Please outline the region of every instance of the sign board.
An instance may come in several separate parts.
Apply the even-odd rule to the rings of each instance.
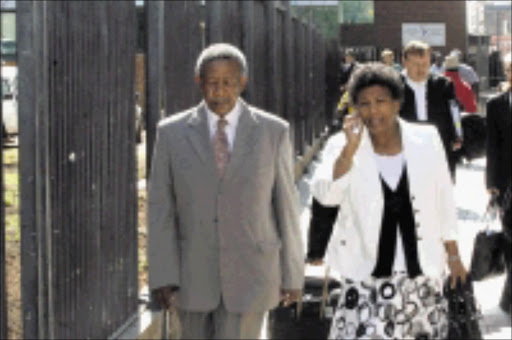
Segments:
[[[445,46],[446,42],[446,25],[443,23],[402,23],[402,46],[404,46],[409,42],[413,40],[419,40],[427,43],[431,46]]]

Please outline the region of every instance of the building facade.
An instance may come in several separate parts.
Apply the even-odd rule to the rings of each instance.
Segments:
[[[340,6],[340,43],[342,47],[353,47],[357,50],[363,51],[366,59],[376,59],[383,49],[388,48],[395,51],[395,55],[399,56],[404,44],[413,39],[423,40],[430,43],[433,49],[440,51],[444,55],[456,47],[466,53],[467,46],[466,1],[411,1],[407,0],[381,1],[364,1],[367,5],[362,7],[366,21],[359,23],[353,20],[345,20],[347,15],[343,10],[343,3],[349,4],[353,1],[342,0]]]

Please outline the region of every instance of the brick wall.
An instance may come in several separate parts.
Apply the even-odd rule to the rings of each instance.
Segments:
[[[432,23],[446,23],[446,47],[433,47],[445,54],[454,48],[458,48],[465,53],[466,49],[466,5],[465,1],[452,1],[448,0],[426,1],[394,0],[393,1],[374,1],[374,8],[375,16],[373,25],[340,25],[340,40],[341,46],[374,46],[379,50],[389,48],[397,51],[401,51],[401,33],[402,23],[413,23],[417,22]]]

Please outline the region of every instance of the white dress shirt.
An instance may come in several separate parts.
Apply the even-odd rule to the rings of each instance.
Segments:
[[[233,109],[224,117],[228,122],[225,128],[225,131],[227,135],[229,147],[229,151],[232,153],[236,135],[236,130],[240,116],[241,112],[241,106],[238,100]],[[206,104],[206,109],[207,113],[209,130],[210,134],[210,140],[214,140],[213,139],[217,130],[217,125],[220,118],[217,114],[213,113]]]
[[[415,95],[416,113],[419,121],[427,121],[428,119],[426,94],[426,80],[421,82],[417,82],[410,79],[406,73],[406,81],[413,91]]]

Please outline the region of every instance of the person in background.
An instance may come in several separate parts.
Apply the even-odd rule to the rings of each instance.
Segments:
[[[355,52],[352,48],[347,48],[344,53],[344,63],[341,65],[340,70],[339,82],[341,95],[343,95],[346,89],[346,85],[350,79],[351,76],[358,64],[355,56]]]
[[[344,137],[337,145],[336,156],[324,160],[312,179],[312,193],[324,206],[342,205],[327,250],[326,263],[341,276],[342,288],[339,303],[332,320],[330,339],[370,338],[375,339],[444,339],[447,335],[447,304],[442,294],[446,268],[448,267],[452,288],[459,279],[465,283],[466,271],[458,253],[456,212],[451,181],[443,145],[437,129],[433,126],[411,123],[399,118],[400,104],[403,98],[403,84],[398,73],[380,63],[369,63],[358,69],[352,77],[348,90],[356,113],[348,116],[343,127]]]
[[[443,75],[444,71],[443,58],[442,54],[438,51],[432,51],[433,62],[430,68],[430,74],[438,76]]]
[[[450,79],[453,83],[455,87],[456,96],[458,101],[461,106],[462,111],[470,113],[477,113],[477,102],[476,97],[469,84],[462,80],[459,74],[459,62],[457,56],[448,55],[445,59],[445,70],[444,75]]]
[[[497,202],[502,211],[502,227],[505,235],[503,247],[507,269],[506,280],[500,303],[500,307],[510,315],[511,310],[512,298],[511,290],[512,290],[511,268],[512,260],[511,254],[512,244],[511,206],[512,160],[511,156],[512,141],[511,137],[512,131],[512,57],[509,53],[504,59],[504,64],[508,86],[505,92],[499,94],[489,100],[487,104],[487,152],[486,175],[486,186],[490,195],[497,198]]]
[[[396,71],[400,73],[402,69],[401,65],[400,64],[395,62],[395,58],[394,53],[392,50],[388,49],[384,49],[381,53],[381,60],[384,64],[394,68],[395,70]]]
[[[282,301],[286,305],[297,300],[304,284],[304,253],[299,225],[297,192],[294,184],[293,157],[289,134],[289,125],[278,117],[247,104],[239,98],[246,85],[248,70],[245,55],[231,44],[212,44],[202,51],[196,62],[195,80],[205,99],[195,107],[159,121],[149,183],[148,210],[148,240],[149,286],[153,299],[162,309],[176,304],[182,328],[182,336],[186,339],[258,339],[265,313]]]
[[[472,90],[477,98],[479,94],[479,84],[480,80],[477,74],[471,66],[467,64],[462,62],[462,52],[458,49],[453,49],[449,54],[457,57],[459,62],[459,73],[462,79],[470,85]]]
[[[462,147],[462,131],[459,108],[456,99],[455,90],[452,82],[447,78],[430,74],[430,46],[422,41],[411,41],[404,47],[403,56],[404,69],[402,73],[402,78],[405,86],[404,101],[399,115],[410,122],[420,122],[434,125],[437,128],[444,146],[453,181],[455,181],[456,167],[459,157],[457,151]]]

